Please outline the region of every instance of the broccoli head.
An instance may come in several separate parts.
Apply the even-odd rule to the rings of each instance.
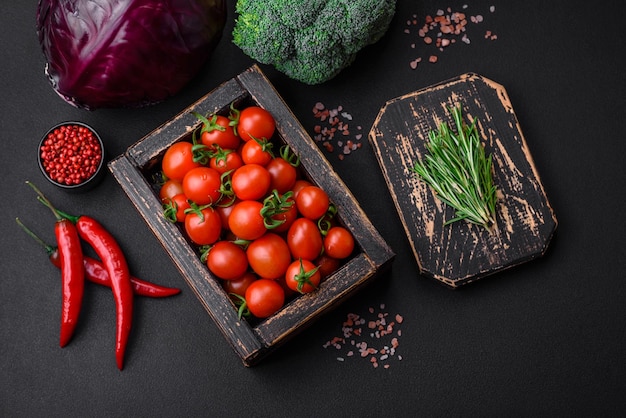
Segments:
[[[247,55],[261,63],[271,65],[288,76],[307,84],[318,84],[333,78],[343,69],[353,62],[359,50],[378,41],[386,32],[395,12],[396,0],[238,0],[236,6],[237,17],[233,31],[233,42]]]

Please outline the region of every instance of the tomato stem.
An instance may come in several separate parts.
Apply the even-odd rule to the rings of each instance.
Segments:
[[[242,319],[242,317],[249,317],[251,314],[247,306],[247,303],[244,297],[235,293],[230,293],[231,299],[237,308],[238,316],[239,319]]]
[[[303,263],[302,258],[299,259],[300,265],[300,269],[298,273],[293,277],[297,283],[297,291],[300,293],[305,293],[302,289],[306,283],[307,284],[314,288],[318,288],[310,279],[318,270],[320,266],[318,266],[311,270],[307,272],[304,267]]]
[[[260,213],[263,218],[265,227],[268,229],[273,229],[278,227],[286,221],[285,219],[274,219],[275,216],[286,212],[293,206],[294,202],[292,198],[293,193],[290,191],[281,196],[275,188],[270,195],[263,201],[263,207],[260,212]]]
[[[231,126],[233,130],[234,134],[238,136],[238,134],[237,130],[240,118],[240,113],[241,113],[237,108],[236,110],[234,102],[231,102],[230,109],[229,120],[230,118],[229,126]]]
[[[210,132],[215,130],[226,131],[224,127],[216,123],[217,119],[217,114],[212,114],[209,120],[209,116],[205,116],[197,112],[193,111],[191,113],[199,120],[201,121],[203,125],[199,133]]]
[[[283,145],[280,149],[280,156],[291,165],[296,168],[299,167],[300,163],[300,158],[296,153],[292,151],[289,145]]]
[[[188,200],[190,207],[184,211],[187,214],[193,213],[197,215],[200,219],[203,223],[204,221],[204,215],[201,210],[211,207],[211,204],[209,204],[201,206],[190,200]]]
[[[330,203],[327,211],[325,215],[321,217],[318,221],[318,227],[322,236],[326,236],[331,227],[333,226],[331,221],[334,218],[338,211],[334,204]]]
[[[177,223],[177,217],[178,205],[174,200],[170,198],[167,202],[162,204],[163,210],[163,214],[165,218],[169,221],[173,223]]]

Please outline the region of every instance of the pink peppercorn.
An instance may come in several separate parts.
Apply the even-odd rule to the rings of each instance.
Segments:
[[[73,186],[83,183],[95,175],[102,160],[102,150],[100,142],[92,130],[87,127],[77,124],[67,124],[54,128],[44,139],[40,147],[40,159],[42,168],[51,180],[65,186]]]

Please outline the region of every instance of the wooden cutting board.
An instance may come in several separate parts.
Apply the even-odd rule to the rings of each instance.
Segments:
[[[534,259],[544,254],[557,226],[557,220],[548,200],[532,157],[507,94],[503,86],[477,74],[469,73],[444,82],[388,101],[380,111],[369,134],[369,138],[399,214],[422,275],[431,277],[453,288]],[[429,131],[436,130],[442,122],[447,122],[451,129],[456,130],[449,108],[461,103],[465,121],[477,119],[477,126],[487,153],[493,155],[494,181],[498,190],[497,223],[491,232],[482,227],[461,221],[444,226],[445,221],[454,218],[454,209],[441,202],[430,188],[412,170],[416,162],[425,155]]]

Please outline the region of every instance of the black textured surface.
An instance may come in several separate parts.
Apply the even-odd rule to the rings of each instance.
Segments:
[[[626,177],[623,130],[626,83],[622,68],[626,39],[618,20],[625,7],[617,2],[561,4],[539,0],[521,3],[468,1],[465,13],[485,16],[481,25],[470,25],[472,44],[457,43],[442,52],[436,65],[424,61],[413,71],[408,64],[419,55],[429,56],[416,34],[406,34],[407,21],[449,6],[460,11],[464,2],[401,1],[388,36],[361,53],[353,65],[333,80],[321,86],[304,86],[263,65],[264,72],[310,133],[317,123],[310,111],[318,100],[330,108],[342,105],[366,134],[385,101],[471,71],[505,85],[560,226],[544,257],[454,291],[417,274],[417,266],[372,151],[364,137],[362,148],[340,161],[337,152],[326,155],[396,254],[392,270],[254,368],[244,368],[112,176],[88,193],[74,196],[51,188],[37,171],[36,144],[47,128],[63,120],[80,120],[93,126],[104,137],[109,160],[218,85],[246,69],[253,63],[229,42],[235,3],[229,0],[229,24],[211,62],[180,94],[157,106],[143,109],[82,111],[63,103],[49,87],[35,31],[36,0],[0,7],[0,118],[2,193],[0,204],[2,236],[0,295],[0,415],[8,417],[69,416],[414,416],[418,415],[615,416],[623,412],[626,339],[625,228],[620,215]],[[114,305],[109,289],[88,285],[81,320],[72,344],[59,349],[60,277],[37,244],[19,230],[14,219],[18,216],[45,239],[52,240],[52,217],[24,182],[34,181],[60,208],[97,217],[118,239],[136,276],[166,285],[183,287],[182,295],[162,300],[137,299],[135,322],[123,372],[116,370],[114,356]],[[348,348],[323,348],[327,341],[342,334],[341,325],[349,312],[368,319],[383,305],[382,311],[403,316],[396,352],[375,369],[367,358],[347,355]],[[373,346],[379,342],[364,329],[361,339]],[[498,35],[497,41],[483,39],[486,29]]]

